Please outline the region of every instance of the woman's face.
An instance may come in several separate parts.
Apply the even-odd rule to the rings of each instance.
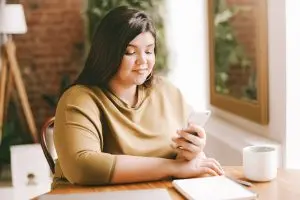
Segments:
[[[113,78],[113,82],[124,85],[122,86],[127,86],[140,85],[144,83],[148,76],[152,72],[155,62],[155,55],[154,51],[155,45],[155,40],[150,32],[143,32],[134,38],[128,45],[122,60],[118,71]]]

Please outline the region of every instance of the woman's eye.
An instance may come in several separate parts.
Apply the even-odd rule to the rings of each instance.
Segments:
[[[125,55],[131,55],[135,54],[135,51],[127,51],[126,50]]]
[[[149,54],[153,54],[155,52],[151,51],[147,51],[144,53]]]

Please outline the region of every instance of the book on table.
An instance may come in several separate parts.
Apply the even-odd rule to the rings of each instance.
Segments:
[[[188,199],[191,200],[226,200],[224,199],[231,200],[250,200],[255,199],[259,196],[257,194],[247,189],[241,185],[230,179],[225,176],[214,176],[210,177],[197,178],[185,179],[181,179],[173,180],[172,183],[175,189]]]

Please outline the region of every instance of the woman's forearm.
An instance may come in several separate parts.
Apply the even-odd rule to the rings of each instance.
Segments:
[[[175,160],[169,159],[160,158],[152,157],[144,157],[124,155],[117,155],[116,163],[111,182],[114,183],[124,183],[135,182],[150,181],[166,179],[174,175],[174,170],[176,169],[174,166]]]

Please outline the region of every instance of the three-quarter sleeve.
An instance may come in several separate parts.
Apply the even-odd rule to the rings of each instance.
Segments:
[[[84,185],[96,185],[109,183],[113,173],[115,164],[116,156],[114,155],[102,152],[103,148],[103,140],[101,120],[101,113],[91,93],[84,89],[67,91],[60,100],[57,109],[55,117],[54,138],[54,142],[62,172],[70,183]]]

